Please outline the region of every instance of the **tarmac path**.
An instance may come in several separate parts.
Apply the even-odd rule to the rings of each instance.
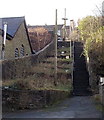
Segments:
[[[102,113],[98,110],[97,110],[93,100],[92,100],[91,96],[74,96],[70,98],[68,98],[54,107],[45,109],[37,110],[33,110],[23,111],[19,112],[21,111],[14,113],[7,113],[3,115],[3,118],[102,118]]]

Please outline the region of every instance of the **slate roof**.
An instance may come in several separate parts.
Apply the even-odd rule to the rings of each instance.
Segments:
[[[35,25],[37,26],[27,26],[28,28],[32,28],[43,27],[49,31],[53,31],[55,27],[55,25],[39,25],[41,26]],[[63,26],[64,25],[58,25],[58,30],[60,30]]]
[[[8,34],[13,37],[14,37],[15,34],[21,24],[25,19],[25,17],[10,17],[6,18],[0,18],[0,29],[2,30],[5,28],[3,27],[5,22],[6,22],[8,26],[7,29],[7,34]]]

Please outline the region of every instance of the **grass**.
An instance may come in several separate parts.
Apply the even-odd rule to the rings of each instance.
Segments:
[[[71,58],[67,59],[63,58],[64,59],[61,58],[57,58],[57,63],[60,64],[66,64],[66,65],[68,64],[72,64],[73,59]],[[55,63],[55,58],[51,57],[52,58],[49,58],[44,61],[43,60],[43,64],[54,65]]]
[[[99,104],[97,105],[96,106],[97,110],[98,110],[104,113],[104,105],[100,104]]]
[[[48,58],[47,57],[46,61],[40,63],[34,67],[33,66],[32,71],[35,71],[33,72],[37,74],[38,72],[38,74],[41,73],[49,75],[54,75],[55,69],[55,67],[54,62],[56,60],[52,57]],[[58,73],[66,73],[66,70],[68,70],[67,74],[68,73],[71,73],[71,61],[73,60],[69,59],[63,59],[59,58],[57,59],[58,63],[57,67],[58,69]]]
[[[65,59],[58,58],[58,62],[61,63],[67,63],[65,64],[70,63],[68,64],[72,63],[72,58],[68,59],[63,58]]]
[[[59,107],[61,103],[66,99],[64,97],[63,99],[56,101],[51,105],[45,106],[44,111],[49,112],[49,111],[54,112],[55,110],[59,110]],[[68,106],[69,105],[64,105],[64,108],[67,108]],[[66,96],[66,98],[67,98],[67,97]]]
[[[57,73],[59,78],[57,80],[58,85],[56,87],[54,84],[55,79],[54,78],[55,72],[55,68],[54,64],[55,62],[55,58],[53,57],[49,57],[45,60],[44,60],[30,69],[29,68],[29,72],[32,72],[33,74],[34,75],[26,76],[26,78],[15,78],[17,79],[3,81],[2,85],[5,86],[9,86],[16,89],[23,89],[27,90],[25,89],[38,90],[55,90],[70,91],[71,89],[71,84],[70,80],[69,80],[65,77],[69,74],[71,74],[71,71],[72,59],[64,59],[58,58],[57,60],[58,62],[57,71],[58,69]],[[58,49],[58,51],[65,51],[69,52],[70,48],[64,48],[66,47]]]
[[[53,78],[49,78],[39,76],[41,77],[39,77],[36,75],[33,76],[28,76],[27,78],[23,79],[17,78],[19,79],[11,80],[3,81],[2,86],[4,87],[6,86],[7,88],[7,86],[13,89],[17,89],[32,90],[57,90],[66,91],[70,91],[71,86],[70,81],[70,79],[68,80],[64,78],[65,79],[61,78],[57,80],[58,83],[56,87],[54,84],[55,79]]]
[[[65,85],[60,85],[55,87],[56,90],[60,90],[69,92],[70,91],[72,90],[71,85],[72,84],[69,84]]]
[[[58,51],[58,52],[67,51],[65,52],[70,52],[70,47],[61,47],[63,48],[59,48]]]

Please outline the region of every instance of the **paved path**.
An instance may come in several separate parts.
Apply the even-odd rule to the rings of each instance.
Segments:
[[[74,64],[73,79],[73,91],[74,95],[81,95],[79,96],[83,95],[87,95],[92,94],[90,90],[89,92],[90,85],[89,84],[89,76],[86,66],[86,60],[84,55],[82,54],[84,50],[83,49],[84,45],[80,42],[75,42],[74,51]]]
[[[93,101],[92,100],[90,96],[74,96],[76,97],[69,98],[64,101],[56,106],[56,107],[40,110],[35,110],[22,112],[14,113],[10,113],[3,115],[5,118],[100,118],[102,117],[102,113],[96,109],[96,108]]]

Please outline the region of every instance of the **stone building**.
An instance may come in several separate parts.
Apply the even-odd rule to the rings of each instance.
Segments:
[[[30,40],[32,47],[32,49],[34,52],[35,53],[41,50],[42,49],[47,45],[53,40],[52,34],[46,29],[43,27],[35,27],[37,28],[33,27],[29,27],[28,29]]]
[[[0,18],[0,58],[2,59],[1,55],[2,57],[2,53],[4,57],[2,58],[7,59],[13,59],[19,57],[28,56],[26,55],[31,55],[32,53],[32,49],[28,34],[27,28],[25,20],[25,17],[11,17],[7,18]],[[7,25],[7,27],[6,40],[4,49],[3,50],[3,46],[4,30],[4,23],[8,24]],[[4,50],[4,54],[3,52]]]
[[[40,50],[39,46],[37,42],[38,42],[38,39],[36,37],[37,35],[35,33],[36,29],[45,29],[47,32],[47,36],[49,37],[45,37],[44,40],[46,39],[48,43],[54,39],[53,36],[54,38],[55,30],[55,25],[39,25],[41,26],[38,25],[36,26],[27,26],[28,28],[30,39],[32,46],[33,50],[36,51]],[[63,23],[61,26],[61,24],[57,26],[58,32],[57,30],[58,34],[57,32],[58,36],[58,41],[63,41]],[[67,32],[66,36],[68,39],[70,32],[70,26],[66,26],[66,32]],[[40,34],[38,38],[41,37],[41,34]],[[44,38],[44,35],[43,36]],[[40,40],[41,42],[41,39]]]

